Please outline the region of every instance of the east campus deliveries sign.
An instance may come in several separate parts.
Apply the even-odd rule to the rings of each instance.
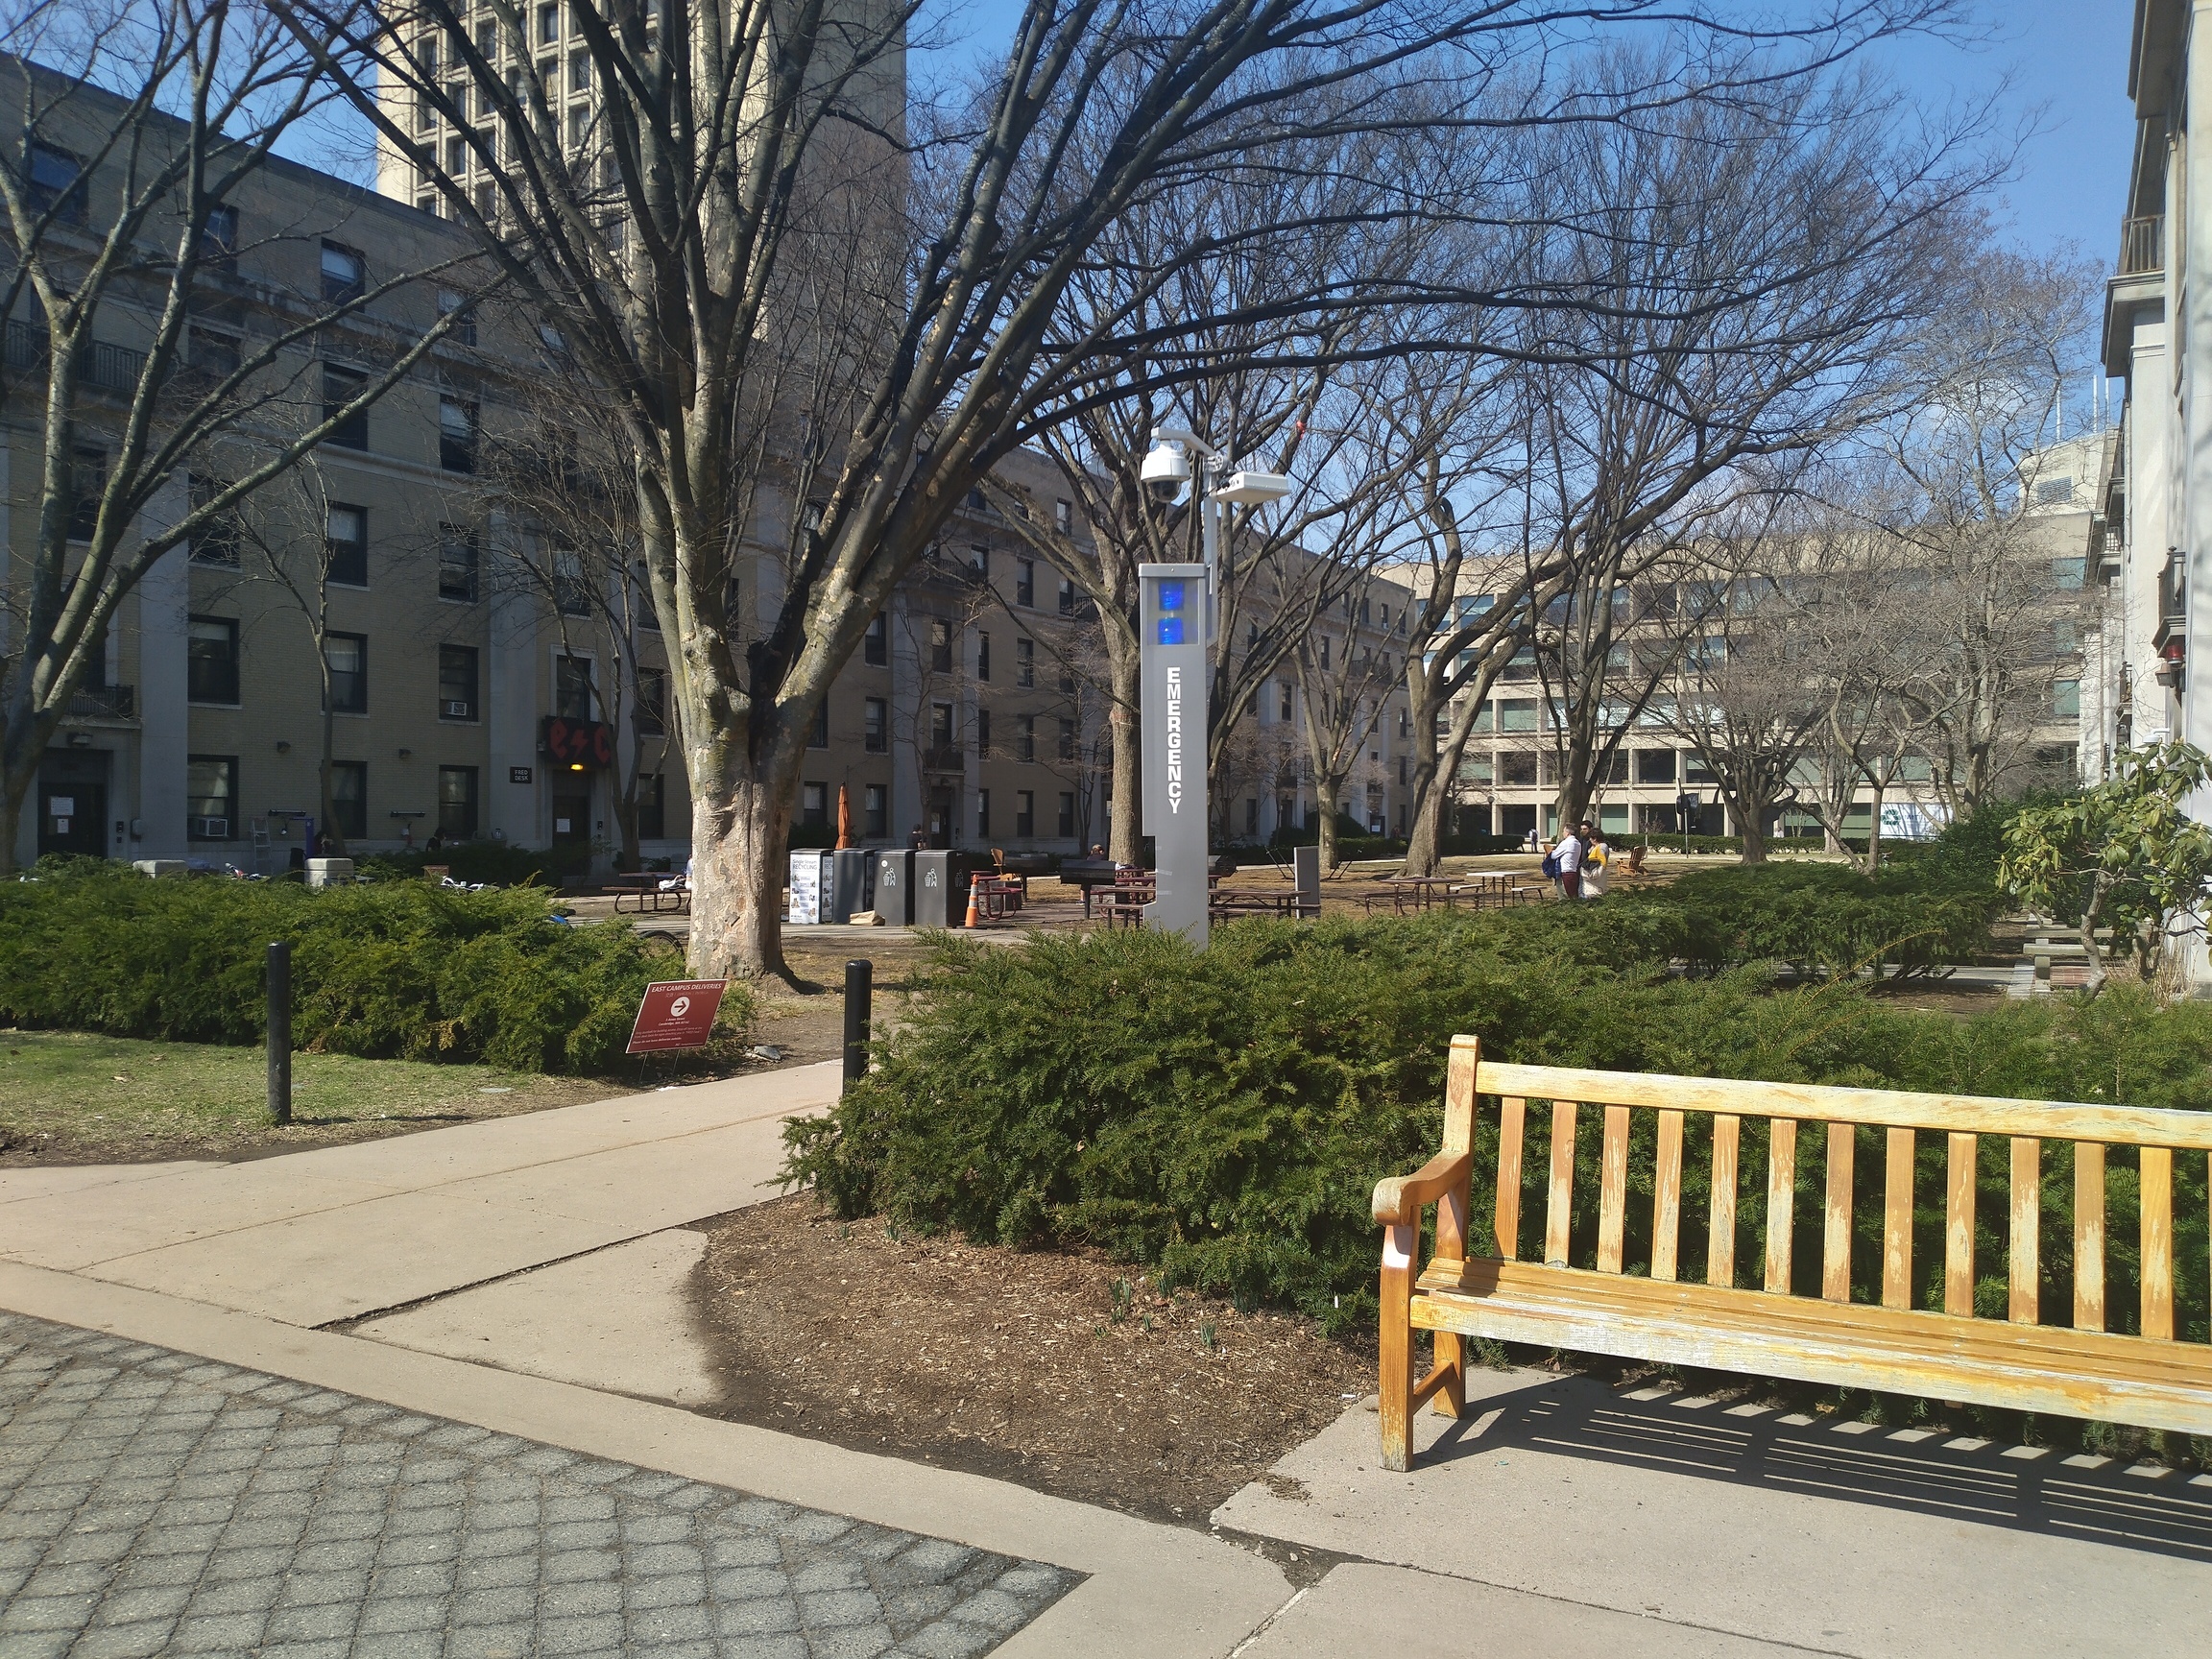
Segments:
[[[709,1038],[728,982],[718,980],[653,983],[646,988],[627,1049],[632,1054],[703,1046]]]
[[[1142,704],[1142,827],[1154,840],[1158,897],[1148,910],[1151,926],[1180,932],[1203,948],[1208,938],[1208,812],[1207,790],[1208,687],[1206,565],[1145,564],[1141,565]]]

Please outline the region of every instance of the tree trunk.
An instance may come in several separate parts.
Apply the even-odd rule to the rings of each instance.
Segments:
[[[1130,642],[1118,643],[1114,629],[1105,630],[1112,695],[1109,714],[1112,776],[1108,852],[1115,862],[1134,865],[1141,861],[1142,786],[1141,662]]]
[[[2078,927],[2078,938],[2084,951],[2087,975],[2083,985],[2084,999],[2094,999],[2107,983],[2107,973],[2096,937],[2098,920],[2112,881],[2106,874],[2101,872],[2094,877],[2090,900],[2083,909]]]
[[[0,874],[12,874],[17,868],[16,853],[24,805],[36,784],[36,762],[26,770],[11,767],[0,780]]]
[[[1863,868],[1865,874],[1872,876],[1878,872],[1880,859],[1881,817],[1887,783],[1880,778],[1870,778],[1872,792],[1869,807],[1868,837]]]
[[[334,715],[331,693],[331,680],[325,642],[319,634],[317,637],[318,658],[321,667],[323,711],[321,751],[319,767],[320,805],[323,818],[323,834],[328,838],[328,855],[348,856],[347,844],[336,820],[333,784]],[[311,845],[306,852],[307,856],[317,856],[317,849]]]
[[[1338,805],[1343,786],[1341,780],[1324,778],[1316,774],[1319,863],[1324,872],[1333,874],[1340,865],[1339,843]]]
[[[1738,805],[1739,828],[1743,845],[1741,863],[1747,866],[1764,864],[1767,860],[1767,851],[1764,819],[1770,803],[1755,803],[1749,809]]]
[[[787,874],[787,792],[739,773],[735,779],[693,778],[693,898],[686,970],[700,978],[725,978],[764,974],[790,974],[781,951],[782,899]]]

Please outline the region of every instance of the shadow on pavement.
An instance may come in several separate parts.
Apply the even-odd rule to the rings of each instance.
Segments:
[[[1589,1379],[1563,1377],[1470,1403],[1468,1416],[1447,1427],[1418,1461],[1442,1463],[1518,1448],[2103,1543],[2199,1561],[2212,1561],[2212,1476],[2128,1474],[2118,1462],[1953,1440],[1935,1434],[1826,1425],[1771,1409],[1732,1407],[1691,1394],[1638,1390],[1633,1398]]]

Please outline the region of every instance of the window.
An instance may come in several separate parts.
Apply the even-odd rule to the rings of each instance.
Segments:
[[[328,582],[339,585],[359,588],[368,587],[366,509],[343,503],[331,503],[326,514],[325,572]]]
[[[2053,559],[2051,563],[2054,586],[2060,590],[2075,591],[2081,589],[2085,579],[2086,560],[2081,557]]]
[[[885,667],[888,663],[887,621],[884,613],[878,613],[871,619],[864,637],[863,649],[865,665]]]
[[[1035,686],[1035,645],[1032,639],[1021,638],[1016,641],[1016,686],[1027,688]]]
[[[562,614],[583,616],[590,613],[590,589],[586,580],[581,554],[572,550],[556,550],[552,556],[553,597],[557,608]],[[731,609],[735,612],[735,585],[733,581],[733,601]]]
[[[1641,784],[1673,784],[1676,780],[1675,755],[1673,751],[1663,749],[1644,749],[1635,752],[1635,781]]]
[[[219,381],[237,371],[242,361],[241,341],[238,335],[210,328],[195,324],[189,329],[188,349],[191,367],[206,381]]]
[[[325,238],[321,245],[321,278],[323,299],[326,303],[343,304],[359,300],[365,292],[366,269],[364,256],[361,252]]]
[[[980,579],[988,581],[990,549],[983,545],[971,545],[971,564],[973,571]]]
[[[444,395],[440,401],[440,465],[444,470],[472,475],[476,471],[478,405],[452,395]]]
[[[1063,717],[1058,720],[1058,733],[1057,755],[1061,760],[1073,760],[1077,754],[1077,723],[1071,718]]]
[[[1063,838],[1072,838],[1075,834],[1075,795],[1069,791],[1061,791],[1058,796],[1058,816],[1057,834]]]
[[[1358,604],[1358,615],[1359,623],[1363,626],[1371,625],[1372,619],[1370,599],[1366,597],[1361,597]]]
[[[1500,731],[1510,733],[1535,732],[1537,728],[1537,699],[1503,699],[1498,704]]]
[[[1037,717],[1033,715],[1019,716],[1019,731],[1016,743],[1016,759],[1025,762],[1033,762],[1036,758],[1036,731]]]
[[[240,562],[239,527],[234,514],[227,511],[212,517],[202,531],[191,538],[188,557],[195,563],[236,568]],[[188,478],[188,499],[192,510],[198,511],[206,507],[225,488],[225,481],[192,473]]]
[[[1500,781],[1507,785],[1532,786],[1537,782],[1537,756],[1532,752],[1506,752],[1500,757]]]
[[[1058,611],[1061,615],[1073,615],[1076,608],[1076,589],[1073,581],[1065,576],[1059,578],[1058,590]]]
[[[1289,722],[1293,717],[1293,687],[1288,681],[1278,682],[1279,700],[1278,705],[1278,719],[1283,722]]]
[[[187,651],[187,693],[190,702],[235,705],[240,703],[240,657],[237,619],[194,615],[188,619]]]
[[[939,751],[950,751],[953,745],[953,708],[950,703],[939,702],[931,705],[931,745]]]
[[[438,715],[441,719],[456,721],[474,721],[478,716],[479,653],[475,647],[442,642],[439,648]]]
[[[570,93],[588,92],[591,84],[592,76],[590,60],[587,53],[577,52],[569,56],[567,84]]]
[[[976,677],[979,682],[988,683],[991,678],[990,634],[986,631],[979,631],[977,637]]]
[[[339,421],[342,410],[364,392],[368,378],[365,373],[325,362],[323,372],[323,417],[325,421],[338,421],[323,441],[327,445],[358,450],[369,449],[368,411],[365,405]]]
[[[366,763],[361,761],[334,760],[331,764],[331,802],[337,830],[342,837],[362,839],[367,833],[367,801]]]
[[[829,717],[827,696],[817,705],[811,723],[806,746],[811,749],[826,750],[829,746]]]
[[[1072,503],[1065,498],[1055,500],[1054,523],[1056,531],[1064,535],[1072,534]]]
[[[976,796],[976,834],[987,841],[992,833],[990,818],[990,790],[978,789]]]
[[[541,4],[538,9],[538,40],[541,45],[556,44],[560,37],[560,8],[558,4]]]
[[[1063,658],[1057,679],[1057,689],[1064,694],[1072,695],[1076,690],[1076,678],[1070,663]]]
[[[448,317],[454,318],[446,338],[458,344],[470,347],[477,345],[477,326],[473,308],[467,297],[454,290],[440,290],[437,306],[442,319]]]
[[[1019,789],[1016,793],[1016,811],[1014,834],[1017,838],[1030,838],[1034,836],[1034,812],[1035,791]]]
[[[886,699],[871,698],[864,702],[864,749],[871,753],[885,753],[888,748],[888,705]]]
[[[2079,680],[2058,680],[2054,683],[2052,710],[2055,717],[2063,718],[2078,718],[2080,710],[2080,685]]]
[[[864,834],[872,839],[880,839],[888,836],[888,806],[886,786],[871,783],[864,788]]]
[[[71,495],[68,536],[71,541],[89,541],[96,532],[98,517],[106,481],[106,454],[103,448],[91,445],[78,445],[75,451],[70,477]]]
[[[1682,751],[1683,778],[1685,782],[1691,784],[1713,784],[1717,781],[1713,772],[1696,751]]]
[[[1022,558],[1016,561],[1016,586],[1015,600],[1019,607],[1033,608],[1035,603],[1035,563],[1033,559]]]
[[[989,709],[978,709],[975,715],[976,750],[979,757],[988,757],[992,748],[992,714]]]
[[[591,659],[563,654],[555,659],[555,714],[565,719],[588,721],[595,718]]]
[[[567,112],[567,143],[570,150],[579,152],[585,147],[589,133],[590,111],[589,105],[580,103],[571,107]]]
[[[2071,502],[2075,496],[2074,482],[2071,476],[2062,476],[2037,482],[2034,494],[2037,505],[2047,505]]]
[[[224,273],[234,273],[239,242],[239,220],[236,206],[228,203],[209,205],[202,229],[199,246],[200,256],[204,265]]]
[[[367,713],[366,657],[366,637],[360,635],[329,633],[325,636],[325,653],[329,671],[330,709],[336,713]]]
[[[801,821],[804,827],[810,830],[821,830],[829,828],[829,791],[826,782],[803,782]]]
[[[478,831],[479,770],[472,766],[441,766],[438,770],[438,833],[446,840],[464,840],[473,837]]]
[[[238,760],[235,757],[188,756],[186,781],[187,839],[221,841],[232,839],[231,829],[238,794]]]
[[[31,205],[37,212],[52,211],[58,221],[82,225],[87,216],[87,187],[79,158],[70,152],[43,143],[30,143],[26,173]]]
[[[1331,668],[1332,646],[1331,637],[1325,636],[1320,637],[1319,666],[1322,671],[1327,671]]]
[[[474,529],[441,523],[439,546],[438,596],[443,599],[474,603],[478,592],[479,549]]]
[[[665,735],[668,729],[668,682],[666,673],[657,668],[639,667],[637,671],[636,705],[636,730],[639,735]]]
[[[950,673],[952,668],[952,631],[949,621],[942,619],[931,619],[928,626],[930,667],[935,672]]]

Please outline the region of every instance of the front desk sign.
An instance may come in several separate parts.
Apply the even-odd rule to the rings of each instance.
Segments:
[[[646,988],[626,1052],[634,1054],[697,1047],[708,1043],[728,981],[714,980],[653,983]]]

